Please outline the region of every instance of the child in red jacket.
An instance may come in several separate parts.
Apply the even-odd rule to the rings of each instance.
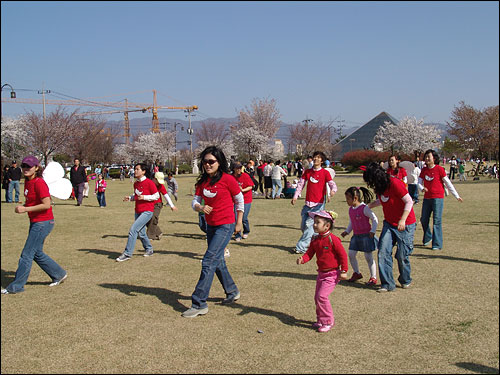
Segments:
[[[317,320],[312,326],[318,329],[318,332],[328,332],[335,323],[333,312],[329,298],[339,280],[346,280],[348,268],[347,254],[339,238],[330,232],[337,214],[331,211],[323,211],[310,212],[309,214],[314,220],[313,228],[318,235],[312,239],[308,249],[305,254],[297,259],[297,264],[303,264],[309,261],[316,253],[316,260],[318,267],[318,273],[316,285],[315,299]]]

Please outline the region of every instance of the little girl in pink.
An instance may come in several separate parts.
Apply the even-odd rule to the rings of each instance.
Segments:
[[[339,238],[330,232],[337,214],[331,211],[323,211],[317,211],[309,212],[309,216],[314,219],[313,229],[318,235],[314,236],[306,253],[297,259],[297,264],[303,264],[308,262],[316,253],[316,260],[318,267],[318,274],[316,284],[315,300],[317,320],[312,326],[318,329],[318,332],[328,332],[335,323],[333,312],[329,298],[330,295],[339,281],[347,279],[348,264],[346,252]]]

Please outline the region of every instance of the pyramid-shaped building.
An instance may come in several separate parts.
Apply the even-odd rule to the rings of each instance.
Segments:
[[[359,128],[347,136],[342,140],[336,144],[338,150],[335,154],[335,162],[340,161],[345,153],[358,150],[368,150],[373,149],[373,140],[380,126],[384,125],[384,122],[391,122],[396,125],[400,122],[386,112],[381,112],[381,113]]]

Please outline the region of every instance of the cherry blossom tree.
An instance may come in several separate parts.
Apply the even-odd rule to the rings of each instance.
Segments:
[[[167,131],[163,132],[157,133],[152,132],[140,135],[137,141],[133,144],[135,160],[143,159],[150,162],[163,161],[172,157],[175,152],[175,136],[173,132]]]
[[[423,119],[418,120],[414,117],[405,116],[397,125],[387,121],[378,130],[374,138],[375,149],[379,147],[385,150],[390,150],[391,153],[398,152],[409,154],[414,154],[417,159],[425,150],[438,147],[441,136],[440,132],[435,125],[424,125]]]
[[[24,155],[26,147],[27,135],[23,125],[23,121],[22,117],[15,118],[3,117],[1,123],[1,156],[7,158],[15,160],[15,159],[19,159]]]
[[[231,156],[234,152],[232,140],[228,129],[225,124],[212,121],[213,122],[202,122],[200,128],[195,136],[196,142],[198,146],[195,153],[201,153],[205,148],[209,146],[214,145],[218,147],[223,151],[226,156]]]

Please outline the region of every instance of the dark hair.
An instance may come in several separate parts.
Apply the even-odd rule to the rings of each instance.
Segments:
[[[378,163],[372,162],[366,169],[363,174],[363,179],[369,187],[373,189],[377,195],[382,195],[387,189],[390,185],[391,181],[391,177]]]
[[[173,173],[172,172],[168,172],[167,176],[170,177],[168,176],[173,176]]]
[[[369,203],[374,199],[373,193],[371,191],[364,187],[356,187],[352,186],[354,187],[350,187],[345,191],[345,195],[349,195],[354,198],[356,196],[360,202]]]
[[[145,175],[146,177],[151,179],[150,167],[149,169],[147,165],[147,164],[143,162],[141,163],[136,163],[134,166],[134,171],[136,166],[140,166],[141,170],[145,171]]]
[[[424,161],[427,154],[432,153],[434,160],[435,165],[439,165],[439,163],[440,161],[439,156],[435,150],[431,149],[425,151],[424,156]]]
[[[195,185],[197,186],[203,183],[210,178],[210,185],[213,185],[219,181],[222,177],[223,173],[229,173],[229,170],[227,160],[222,150],[216,146],[208,146],[201,152],[199,158],[200,158],[199,167],[201,172],[197,180]],[[210,177],[204,168],[203,163],[204,158],[207,154],[211,154],[217,159],[219,166],[214,176]]]
[[[332,230],[334,228],[334,224],[332,219],[329,219],[325,217],[319,216],[315,216],[315,218],[317,217],[319,219],[323,220],[329,224],[329,230]]]
[[[313,158],[318,155],[322,158],[322,162],[326,161],[326,156],[323,152],[319,151],[315,151],[313,154],[312,158]]]

